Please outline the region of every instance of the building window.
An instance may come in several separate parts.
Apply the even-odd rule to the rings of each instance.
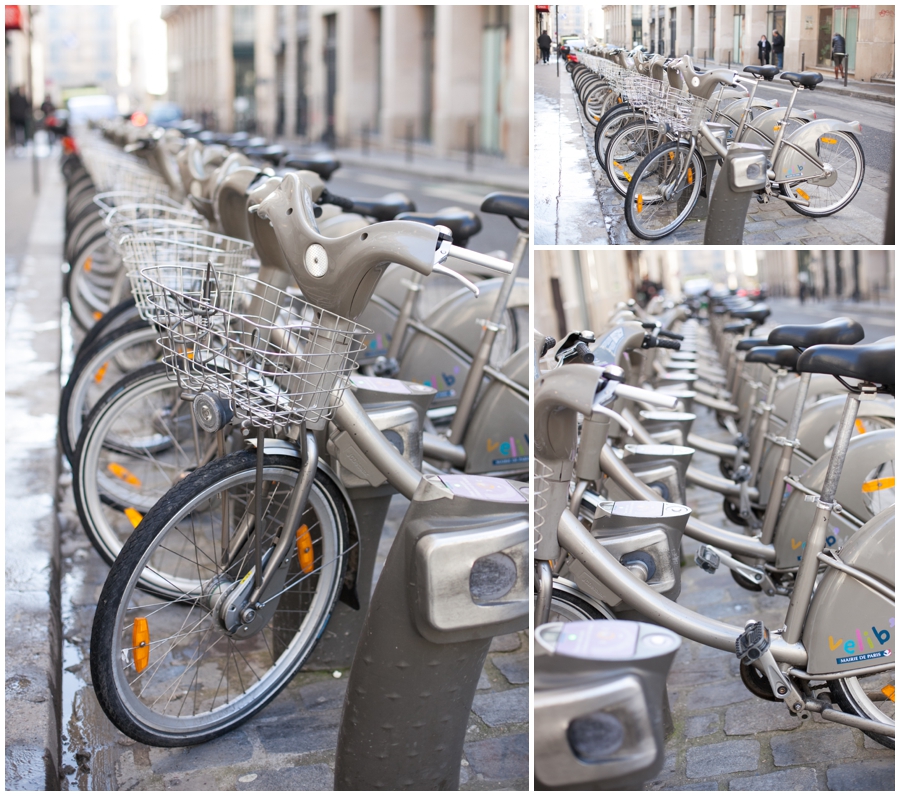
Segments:
[[[773,30],[778,30],[781,36],[785,37],[785,6],[769,5],[767,13],[767,37],[771,40]]]

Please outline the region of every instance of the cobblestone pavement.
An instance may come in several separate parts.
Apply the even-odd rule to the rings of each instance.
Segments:
[[[593,129],[585,118],[569,75],[561,70],[558,85],[554,86],[555,75],[535,67],[535,121],[536,141],[535,174],[535,215],[538,220],[543,204],[558,205],[556,229],[559,233],[551,237],[536,232],[535,242],[566,245],[597,243],[639,245],[703,244],[708,201],[701,196],[691,216],[671,235],[656,241],[645,241],[632,234],[625,221],[623,198],[612,189],[594,154]],[[887,186],[867,176],[858,194],[850,204],[834,216],[816,219],[800,215],[775,197],[766,205],[752,199],[746,221],[743,243],[750,245],[762,244],[791,245],[883,244],[887,203]],[[590,215],[591,222],[579,221],[579,229],[573,229],[562,202],[567,195],[567,183],[579,186],[587,172],[585,163],[589,165],[597,207]],[[553,163],[542,164],[540,149],[544,137],[555,136],[576,126],[581,126],[581,141],[568,136],[561,141],[558,159],[562,173],[556,196],[543,196],[552,185],[552,179],[540,181],[536,175],[553,168]],[[583,155],[576,156],[572,149],[583,145]]]
[[[792,716],[783,705],[762,700],[750,694],[739,678],[737,656],[684,639],[667,681],[675,728],[667,743],[664,769],[645,790],[675,791],[692,790],[889,790],[894,791],[894,754],[855,729],[823,720],[815,713],[806,723]],[[782,623],[789,598],[747,591],[736,584],[724,566],[711,576],[698,568],[693,559],[699,544],[685,537],[683,548],[687,564],[682,571],[682,590],[678,603],[704,615],[741,627],[749,618],[761,618],[769,627]],[[720,495],[691,486],[686,496],[695,516],[717,527],[740,530],[725,519]],[[699,406],[693,432],[720,441],[730,441],[709,410]],[[697,453],[692,462],[705,471],[719,475],[716,459],[709,455]]]

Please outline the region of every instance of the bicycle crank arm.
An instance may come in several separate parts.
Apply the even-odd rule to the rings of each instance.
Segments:
[[[714,573],[720,564],[727,568],[737,572],[759,586],[769,595],[774,595],[777,591],[776,587],[764,570],[746,564],[736,559],[727,552],[710,545],[701,545],[694,559],[700,567],[710,574]]]

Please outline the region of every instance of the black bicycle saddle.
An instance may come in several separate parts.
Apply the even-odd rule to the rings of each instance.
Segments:
[[[276,144],[267,146],[246,146],[243,150],[248,157],[257,158],[261,159],[273,164],[277,164],[284,157],[287,152],[285,147]]]
[[[760,363],[780,367],[791,371],[795,370],[800,353],[794,348],[790,346],[762,346],[754,348],[747,353],[745,362]]]
[[[514,194],[498,192],[494,192],[485,197],[480,208],[481,212],[501,215],[526,221],[529,221],[529,198],[527,194]]]
[[[819,373],[862,380],[883,386],[885,392],[894,393],[895,373],[895,343],[874,343],[861,346],[827,345],[814,346],[801,354],[796,367],[799,372]]]
[[[814,90],[815,86],[823,81],[823,74],[816,72],[782,72],[779,77],[789,81],[795,86],[802,86],[807,89]]]
[[[738,341],[736,348],[739,351],[748,351],[760,346],[768,346],[768,338],[757,338],[749,337]]]
[[[327,182],[335,171],[341,167],[340,161],[328,155],[305,156],[296,154],[289,154],[283,158],[278,167],[294,170],[302,170],[311,171],[319,175],[323,180]]]
[[[864,331],[860,324],[854,320],[844,317],[840,317],[820,324],[794,325],[782,325],[775,328],[769,334],[768,341],[769,345],[788,345],[803,349],[813,346],[826,344],[839,345],[852,345],[862,340],[865,335]]]
[[[779,68],[774,65],[759,66],[751,65],[744,67],[743,71],[762,78],[770,83],[779,72]]]
[[[752,325],[752,321],[748,319],[738,321],[724,325],[722,329],[723,332],[731,334],[739,334],[744,332],[748,326]]]
[[[379,221],[386,221],[395,220],[400,214],[415,211],[415,204],[402,193],[394,192],[375,200],[353,200],[352,212],[373,218]]]
[[[765,320],[771,313],[770,307],[763,303],[757,303],[747,308],[737,309],[731,309],[730,314],[735,318],[748,319],[758,324]]]
[[[441,225],[450,229],[453,237],[453,244],[460,246],[465,246],[469,239],[482,230],[482,223],[479,217],[472,212],[456,207],[450,207],[432,213],[418,212],[402,212],[396,216],[394,220],[407,220],[416,221],[434,226]]]

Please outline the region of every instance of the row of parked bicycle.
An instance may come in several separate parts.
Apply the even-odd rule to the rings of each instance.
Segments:
[[[754,192],[759,202],[782,201],[800,214],[815,217],[830,216],[848,205],[858,193],[865,175],[865,157],[857,137],[863,132],[860,123],[818,118],[815,111],[795,108],[799,91],[810,92],[823,80],[818,72],[782,72],[775,66],[746,66],[741,74],[730,69],[699,70],[688,55],[673,59],[660,55],[645,56],[640,47],[629,52],[613,46],[574,53],[566,63],[588,124],[594,129],[594,154],[610,186],[624,199],[625,220],[633,233],[644,240],[660,239],[674,232],[689,218],[701,196],[712,196],[714,171],[730,151],[744,155],[739,167],[721,171],[715,187],[723,192]],[[786,108],[756,96],[760,81],[772,82],[776,76],[794,86]],[[742,229],[746,208],[734,222]]]
[[[857,728],[882,745],[894,748],[894,688],[895,346],[893,337],[864,345],[861,324],[844,317],[813,325],[766,326],[769,307],[724,292],[676,305],[657,297],[644,312],[637,305],[621,306],[602,333],[574,332],[560,343],[536,333],[534,416],[536,527],[535,773],[539,787],[628,788],[650,780],[664,762],[665,679],[682,636],[739,657],[741,679],[750,692],[807,721],[814,712],[829,721]],[[695,563],[709,573],[725,566],[740,587],[784,598],[782,621],[734,626],[679,606],[682,536],[701,542]],[[695,519],[684,502],[688,484],[723,495],[725,515],[742,529],[736,532]],[[734,441],[727,444],[691,432],[699,408],[712,411]],[[694,454],[717,456],[722,478],[693,466]]]
[[[422,214],[400,193],[371,202],[336,196],[325,185],[339,164],[328,156],[305,157],[259,142],[230,139],[219,145],[199,130],[143,130],[118,122],[77,134],[77,150],[65,158],[67,294],[75,321],[86,331],[60,402],[60,439],[72,467],[75,500],[84,530],[111,568],[95,614],[90,650],[93,686],[104,712],[122,732],[144,743],[166,747],[202,743],[236,727],[274,698],[315,651],[334,666],[352,665],[337,757],[336,788],[455,787],[477,679],[493,635],[525,628],[528,614],[528,494],[524,480],[528,471],[528,282],[516,274],[528,251],[528,197],[494,193],[485,198],[480,211],[507,216],[520,231],[513,255],[484,255],[461,246],[482,227],[478,215],[458,208]],[[371,598],[375,556],[391,497],[399,491],[412,501]],[[388,745],[374,743],[386,721],[395,728]],[[410,752],[425,742],[431,751],[420,758]],[[385,700],[384,690],[410,699]]]

